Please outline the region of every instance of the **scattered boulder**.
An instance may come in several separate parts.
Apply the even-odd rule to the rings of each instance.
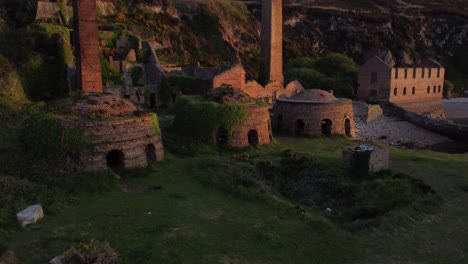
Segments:
[[[64,258],[66,258],[62,255],[60,255],[55,257],[49,261],[49,264],[63,264],[64,262]]]
[[[28,225],[36,223],[36,222],[44,217],[44,213],[41,205],[39,204],[37,205],[32,205],[21,211],[16,214],[18,220],[22,227],[24,227]]]

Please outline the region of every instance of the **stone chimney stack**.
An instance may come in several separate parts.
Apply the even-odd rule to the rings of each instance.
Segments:
[[[283,74],[282,45],[283,18],[282,11],[282,0],[262,0],[262,20],[261,43],[261,62],[259,76],[259,82],[264,85],[270,81],[277,81],[283,84],[284,80]]]
[[[100,54],[98,34],[98,26],[96,8],[96,0],[73,0],[74,20],[74,24],[75,54],[77,66],[77,76],[78,88],[83,92],[103,92],[102,77],[100,58]]]

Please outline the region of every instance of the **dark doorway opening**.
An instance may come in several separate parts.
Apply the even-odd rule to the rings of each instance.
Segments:
[[[298,119],[297,121],[296,119],[295,126],[295,130],[296,134],[301,135],[303,135],[305,131],[305,124],[303,120],[302,119]]]
[[[349,118],[346,118],[345,121],[345,133],[347,136],[351,136],[351,122]]]
[[[113,150],[109,152],[106,157],[107,163],[108,168],[110,168],[115,171],[120,171],[124,169],[125,168],[124,159],[124,154],[122,151],[118,150]]]
[[[327,137],[331,137],[332,135],[332,121],[329,119],[323,119],[321,122],[321,127],[322,135],[326,136]]]
[[[276,130],[278,132],[282,132],[284,124],[283,117],[282,115],[278,115],[277,119]]]
[[[150,96],[150,107],[151,109],[155,107],[156,103],[156,95],[155,93],[151,93]]]
[[[259,139],[258,132],[255,130],[250,130],[248,133],[248,139],[249,145],[253,146],[257,146],[259,143]]]
[[[216,144],[220,146],[226,146],[228,142],[228,134],[227,130],[221,127],[217,130],[215,137],[216,135]]]
[[[157,161],[156,153],[156,149],[154,145],[153,144],[149,144],[145,147],[145,151],[148,165]]]

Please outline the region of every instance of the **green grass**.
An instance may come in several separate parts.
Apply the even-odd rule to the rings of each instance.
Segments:
[[[431,185],[444,199],[442,207],[432,214],[409,211],[397,211],[394,215],[402,215],[405,221],[401,221],[392,226],[355,233],[346,232],[326,219],[325,212],[309,211],[304,214],[285,201],[247,192],[243,194],[226,193],[216,188],[201,184],[196,175],[205,171],[196,164],[209,156],[179,157],[169,154],[164,162],[155,169],[126,171],[122,182],[132,193],[119,190],[97,195],[77,197],[76,202],[55,215],[49,215],[39,223],[27,229],[0,235],[0,245],[2,241],[17,253],[20,263],[44,263],[53,257],[64,252],[72,243],[91,238],[108,241],[121,254],[122,263],[360,263],[467,263],[466,252],[468,245],[468,193],[464,191],[468,183],[468,156],[429,152],[391,149],[392,159],[392,169],[396,172],[404,172]],[[277,158],[279,153],[287,149],[311,153],[332,166],[341,166],[341,152],[344,147],[356,143],[343,138],[326,139],[318,138],[280,138],[269,146],[247,150],[252,159],[261,160]],[[148,186],[162,185],[162,189],[158,191],[149,191]]]

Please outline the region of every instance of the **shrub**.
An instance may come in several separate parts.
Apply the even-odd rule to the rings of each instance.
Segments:
[[[184,138],[195,142],[212,143],[214,132],[220,127],[224,128],[227,132],[227,133],[232,135],[234,127],[244,122],[247,117],[247,113],[241,105],[237,104],[220,104],[201,100],[195,97],[189,97],[185,96],[178,99],[176,106],[176,117],[174,121],[174,127],[179,134]]]
[[[64,168],[63,166],[68,158],[79,158],[82,153],[90,147],[86,140],[81,129],[77,128],[69,128],[63,127],[58,117],[40,110],[31,110],[28,117],[24,121],[20,133],[20,138],[26,152],[25,154],[34,162],[36,166],[42,165],[44,170]]]
[[[119,263],[118,253],[112,248],[110,246],[108,242],[101,242],[92,238],[89,242],[83,242],[76,245],[72,245],[69,250],[65,252],[65,263],[68,264],[115,264]]]

